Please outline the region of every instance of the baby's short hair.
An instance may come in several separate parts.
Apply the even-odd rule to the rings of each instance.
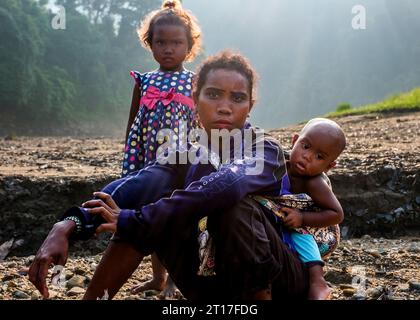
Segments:
[[[345,149],[346,145],[346,138],[344,132],[340,126],[334,121],[330,119],[324,118],[316,118],[309,120],[305,125],[300,132],[300,135],[302,135],[309,130],[317,126],[321,126],[328,129],[332,135],[332,136],[336,138],[338,143],[338,147],[339,155]]]

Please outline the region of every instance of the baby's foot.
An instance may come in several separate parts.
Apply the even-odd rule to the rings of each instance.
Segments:
[[[153,279],[135,286],[131,289],[131,293],[135,294],[150,290],[162,291],[165,287],[165,280],[161,279],[157,279],[153,278]]]
[[[308,297],[309,300],[329,300],[331,295],[332,289],[328,286],[326,282],[319,282],[315,283],[311,283],[309,290]]]

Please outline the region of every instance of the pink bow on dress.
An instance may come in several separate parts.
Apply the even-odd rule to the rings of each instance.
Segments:
[[[175,88],[172,88],[168,91],[161,91],[157,88],[153,86],[149,86],[145,94],[141,97],[140,104],[146,106],[150,110],[154,109],[156,104],[161,101],[164,106],[168,105],[173,101],[178,102],[187,106],[191,109],[194,109],[194,105],[192,99],[181,94],[175,92]]]

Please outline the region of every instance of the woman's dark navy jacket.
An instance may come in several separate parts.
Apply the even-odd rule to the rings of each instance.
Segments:
[[[247,195],[254,194],[275,196],[281,193],[281,178],[286,172],[283,152],[278,142],[266,134],[258,136],[250,124],[246,123],[241,132],[245,129],[251,129],[253,133],[252,146],[253,157],[259,158],[263,165],[262,171],[259,175],[249,174],[248,170],[254,168],[256,164],[245,161],[244,157],[235,160],[231,149],[231,161],[222,165],[217,169],[211,163],[205,164],[163,164],[155,163],[122,179],[116,180],[105,187],[102,191],[112,195],[115,201],[122,210],[118,218],[117,229],[118,236],[128,241],[134,245],[145,255],[152,253],[156,243],[165,239],[166,228],[176,228],[180,233],[194,225],[203,217],[210,215],[214,212],[222,212],[231,208]],[[92,218],[83,208],[73,207],[63,216],[77,216],[82,220],[83,232],[75,237],[87,239],[93,234],[98,225],[104,222],[100,217]],[[264,152],[258,152],[259,148]]]

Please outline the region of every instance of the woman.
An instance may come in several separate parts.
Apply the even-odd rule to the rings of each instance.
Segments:
[[[297,257],[282,241],[264,211],[249,195],[279,195],[281,187],[280,180],[285,172],[283,154],[279,145],[267,136],[260,137],[245,120],[254,105],[255,89],[255,72],[245,58],[238,54],[223,52],[207,59],[198,70],[194,90],[194,99],[201,124],[209,137],[215,129],[224,129],[241,137],[240,146],[250,145],[251,153],[239,151],[228,141],[230,156],[221,163],[155,164],[128,177],[114,182],[95,195],[97,199],[89,201],[80,208],[73,208],[64,215],[68,220],[53,228],[37,255],[30,269],[30,279],[44,295],[48,295],[45,280],[49,263],[64,263],[66,259],[68,238],[76,230],[78,234],[87,237],[94,231],[98,232],[109,231],[115,233],[94,275],[85,295],[84,299],[95,299],[103,296],[106,289],[112,299],[146,255],[155,252],[186,299],[202,299],[218,297],[242,299],[265,299],[289,297],[305,297],[307,290],[307,271]],[[215,245],[215,276],[206,277],[197,275],[199,264],[197,234],[197,224],[204,216],[208,216],[207,226]],[[252,142],[246,141],[245,130],[252,130]],[[96,214],[104,220],[94,222],[91,217]],[[221,152],[225,150],[215,148],[212,140],[212,149]],[[260,172],[252,171],[261,164]],[[58,241],[62,244],[54,247],[52,243]],[[175,190],[168,198],[169,190]]]

